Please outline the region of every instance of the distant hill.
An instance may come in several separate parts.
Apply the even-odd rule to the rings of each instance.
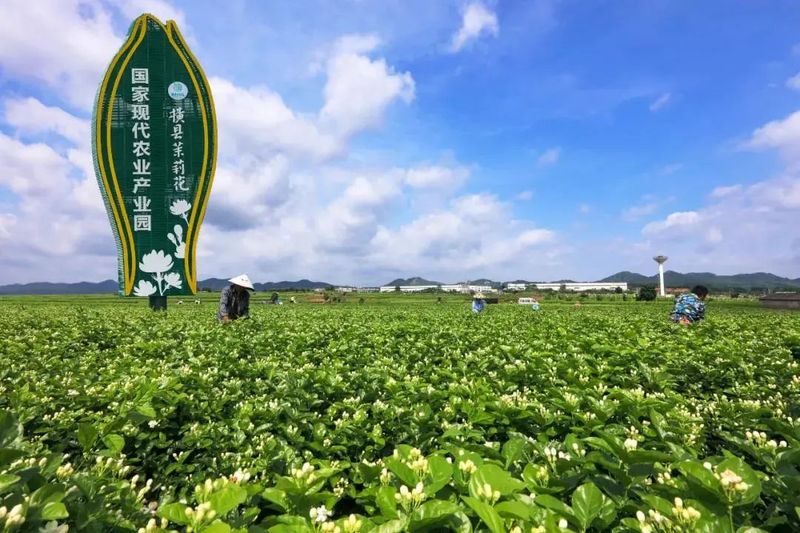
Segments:
[[[323,282],[317,282],[306,279],[302,279],[297,281],[282,281],[276,282],[254,283],[254,288],[259,291],[299,290],[328,289],[333,288],[333,285]]]
[[[311,281],[307,279],[302,279],[297,281],[260,282],[254,282],[253,284],[256,291],[304,290],[323,289],[328,289],[334,287],[330,284],[322,282]],[[198,290],[209,289],[213,291],[219,291],[230,284],[226,279],[214,278],[209,278],[198,282]]]
[[[106,280],[101,282],[54,283],[46,282],[36,282],[24,284],[13,284],[0,286],[0,294],[5,295],[14,295],[29,294],[33,295],[56,294],[81,294],[104,293],[115,293],[118,289],[118,281]]]
[[[0,295],[34,295],[87,294],[116,293],[118,289],[118,282],[113,280],[106,280],[101,282],[60,283],[39,282],[24,284],[13,284],[0,286]],[[318,288],[326,289],[334,287],[330,284],[303,279],[296,281],[282,281],[276,282],[254,283],[256,291],[303,290],[312,290]],[[198,282],[198,291],[209,290],[216,292],[227,286],[229,282],[225,279],[217,278],[208,278]]]
[[[419,277],[413,277],[405,279],[399,278],[392,281],[386,284],[385,286],[410,286],[433,285],[441,285],[441,282],[427,280],[423,278]]]
[[[503,282],[498,282],[484,278],[480,278],[482,279],[471,280],[465,283],[469,284],[467,285],[487,286],[495,288],[500,288]]]
[[[727,275],[718,275],[706,272],[682,273],[668,270],[665,274],[665,285],[669,287],[683,287],[688,288],[700,284],[716,290],[787,289],[800,289],[800,279],[793,279],[781,277],[770,273],[758,273]],[[647,276],[627,271],[622,271],[599,281],[604,282],[626,282],[632,286],[655,285],[659,282],[658,275]]]

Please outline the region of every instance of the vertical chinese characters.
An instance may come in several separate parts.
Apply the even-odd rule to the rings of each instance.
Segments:
[[[150,190],[151,182],[150,157],[151,153],[150,144],[149,68],[133,68],[131,72],[132,78],[132,102],[131,109],[133,124],[132,128],[133,140],[132,150],[133,156],[132,166],[133,186],[133,192],[134,232],[151,231],[152,225],[151,199],[148,194]]]
[[[183,142],[184,111],[181,107],[177,105],[170,110],[170,119],[172,123],[172,131],[171,136],[173,140],[172,148],[173,162],[172,166],[173,184],[175,192],[183,192],[190,191],[187,183],[184,159]]]

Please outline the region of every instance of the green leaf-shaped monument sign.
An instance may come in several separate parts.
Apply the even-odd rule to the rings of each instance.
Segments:
[[[165,25],[152,15],[146,14],[136,19],[130,28],[127,39],[110,64],[100,86],[95,105],[92,136],[96,172],[118,248],[120,295],[157,296],[195,294],[197,281],[196,246],[212,184],[216,160],[216,123],[212,96],[206,78],[173,21]]]

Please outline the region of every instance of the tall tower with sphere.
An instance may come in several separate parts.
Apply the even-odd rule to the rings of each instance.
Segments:
[[[662,297],[666,296],[665,290],[664,277],[664,263],[667,261],[668,257],[663,255],[658,255],[653,258],[658,264],[659,271],[660,291],[660,296]]]

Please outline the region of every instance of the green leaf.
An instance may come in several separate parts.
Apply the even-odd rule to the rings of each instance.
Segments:
[[[628,452],[629,464],[642,463],[653,463],[657,462],[664,463],[669,463],[674,461],[676,459],[672,455],[667,453],[653,450],[634,450]]]
[[[125,440],[121,435],[115,434],[110,434],[103,437],[103,442],[109,450],[110,450],[115,454],[119,454],[123,449],[125,444]]]
[[[424,503],[411,514],[409,526],[412,532],[421,529],[444,523],[451,517],[459,512],[459,506],[452,502],[440,500],[433,500]]]
[[[616,518],[617,512],[617,507],[612,499],[606,497],[599,514],[592,524],[594,528],[600,531],[607,530]]]
[[[487,483],[491,486],[493,490],[499,491],[503,495],[508,495],[518,491],[525,487],[525,483],[520,480],[513,478],[509,472],[494,464],[484,464],[471,476],[469,484],[470,495],[477,498],[479,494],[477,489]]]
[[[513,438],[505,443],[502,448],[501,454],[505,459],[505,468],[507,468],[521,456],[527,443],[523,440],[518,438]]]
[[[719,501],[723,501],[723,496],[720,489],[720,484],[712,472],[704,467],[702,463],[696,460],[686,460],[675,465],[677,469],[685,474],[689,478],[693,480],[703,488],[717,497]]]
[[[747,491],[737,492],[738,498],[732,505],[737,506],[746,505],[754,502],[759,498],[761,491],[761,482],[755,471],[748,465],[738,457],[729,457],[717,465],[717,472],[721,473],[727,470],[731,470],[741,477],[743,482],[748,485]]]
[[[465,502],[471,508],[493,533],[505,533],[504,522],[495,509],[488,504],[476,498],[468,496],[462,496],[462,498]]]
[[[216,520],[210,525],[199,530],[200,532],[205,533],[231,533],[231,527],[227,524],[219,520]]]
[[[268,501],[273,503],[279,507],[283,512],[287,512],[289,508],[289,502],[287,496],[285,492],[279,489],[272,487],[265,489],[262,493],[262,497]]]
[[[376,496],[376,502],[382,514],[383,515],[388,518],[397,518],[397,502],[395,498],[396,490],[393,486],[383,486],[378,489]]]
[[[223,516],[247,500],[247,491],[236,483],[228,483],[219,490],[211,494],[208,501],[211,503],[211,508],[216,512],[218,516]]]
[[[0,448],[0,466],[6,466],[18,459],[25,456],[25,454],[22,450],[10,448]]]
[[[575,517],[574,510],[560,500],[550,495],[542,495],[536,496],[534,500],[536,504],[540,505],[542,507],[555,511],[560,514],[569,517]]]
[[[268,528],[270,532],[289,533],[312,533],[316,530],[309,526],[308,519],[294,515],[282,515],[273,519],[279,523]]]
[[[8,411],[0,411],[0,447],[8,446],[15,442],[17,438],[21,435],[21,426],[14,415]]]
[[[401,533],[405,531],[408,525],[408,518],[402,518],[389,521],[382,524],[371,530],[372,532],[377,533]]]
[[[174,503],[164,504],[159,507],[157,511],[157,515],[179,525],[185,525],[189,523],[186,513],[187,506],[181,503],[176,502]]]
[[[136,407],[135,411],[139,414],[150,419],[156,418],[156,413],[154,409],[151,405],[147,404],[143,404]]]
[[[44,505],[51,502],[59,502],[66,496],[62,486],[57,484],[47,484],[42,486],[33,493],[30,498],[31,505]]]
[[[98,436],[99,432],[93,425],[86,423],[79,424],[78,433],[78,440],[84,450],[87,451],[93,446]]]
[[[617,457],[616,449],[608,444],[605,440],[598,437],[588,437],[584,439],[585,443],[595,448],[599,449]]]
[[[582,485],[572,494],[572,508],[575,516],[581,524],[584,529],[588,528],[601,511],[604,503],[605,498],[601,491],[591,482]]]
[[[673,504],[669,502],[665,499],[658,496],[652,495],[646,495],[642,496],[642,500],[647,503],[649,507],[657,511],[666,516],[670,516],[672,513]]]
[[[415,473],[403,462],[393,457],[389,457],[384,461],[388,469],[394,473],[402,482],[410,488],[414,487],[419,481]]]
[[[42,520],[57,520],[67,518],[69,514],[64,504],[59,501],[51,501],[44,505],[41,515]]]
[[[472,533],[473,531],[471,522],[469,518],[463,511],[459,511],[459,512],[455,514],[450,524],[451,529],[456,533]]]
[[[494,509],[502,516],[508,518],[516,518],[524,520],[530,520],[530,510],[529,506],[519,501],[505,501],[495,504]]]
[[[11,474],[0,474],[0,494],[6,489],[18,481],[20,478],[19,476]]]
[[[430,472],[431,480],[425,484],[425,492],[429,497],[433,496],[450,482],[453,474],[453,465],[447,462],[443,457],[434,455],[428,458],[428,464]]]

